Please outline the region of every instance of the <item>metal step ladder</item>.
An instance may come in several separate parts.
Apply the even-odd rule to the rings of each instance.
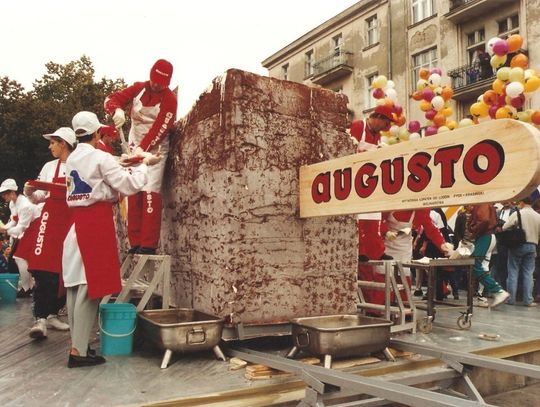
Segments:
[[[136,290],[142,290],[143,294],[137,306],[137,312],[143,311],[148,303],[153,294],[159,294],[158,287],[160,288],[162,300],[162,309],[168,309],[170,305],[170,272],[171,260],[170,255],[152,255],[128,254],[121,266],[121,277],[123,281],[123,287],[121,291],[114,300],[114,302],[121,303],[129,302]],[[108,303],[112,296],[108,295],[102,299],[101,303]],[[125,278],[129,274],[127,281]]]
[[[394,322],[391,328],[391,332],[397,332],[410,330],[415,334],[417,325],[417,310],[412,298],[411,290],[406,281],[405,273],[401,263],[391,260],[387,261],[370,261],[363,264],[371,266],[384,266],[385,274],[385,282],[379,282],[363,280],[358,279],[358,297],[360,302],[357,306],[360,311],[364,314],[369,310],[384,311],[384,318]],[[363,293],[362,289],[380,290],[385,292],[385,300],[384,304],[377,304],[367,302]],[[405,301],[400,297],[403,292],[405,293]],[[397,278],[406,282],[398,284]],[[394,305],[392,302],[391,292],[394,294]]]

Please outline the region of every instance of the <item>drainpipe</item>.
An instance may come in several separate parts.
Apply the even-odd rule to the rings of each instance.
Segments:
[[[392,0],[388,0],[388,21],[387,25],[388,37],[388,70],[387,77],[388,79],[392,79],[392,61],[393,63],[392,56],[392,19],[391,6]]]

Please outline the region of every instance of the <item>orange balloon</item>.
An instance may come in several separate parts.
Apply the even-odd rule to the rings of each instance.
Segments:
[[[519,67],[525,70],[526,69],[528,68],[528,57],[525,55],[520,53],[516,55],[511,59],[510,65],[512,68]]]
[[[426,68],[421,68],[419,71],[419,77],[422,79],[427,80],[429,77],[429,70],[425,69]]]
[[[406,119],[404,115],[400,115],[395,121],[395,125],[397,125],[399,127],[404,125],[406,121]]]
[[[539,125],[540,125],[540,110],[537,110],[533,112],[531,116],[531,120],[534,124]]]
[[[440,127],[444,125],[445,125],[446,121],[446,116],[445,116],[441,113],[437,113],[432,120],[435,125],[435,126]]]
[[[441,113],[446,117],[448,117],[452,115],[453,113],[453,109],[451,107],[447,107],[443,109],[442,109]]]
[[[523,38],[518,34],[513,34],[507,38],[508,52],[511,53],[518,51],[521,47],[523,43]]]
[[[503,81],[499,79],[495,79],[492,85],[492,89],[498,94],[500,95],[504,93],[505,85],[505,84]]]
[[[494,104],[497,100],[498,97],[496,92],[493,90],[487,90],[483,95],[483,99],[484,103],[490,105]]]
[[[445,101],[448,101],[452,97],[454,93],[452,88],[448,86],[445,86],[442,88],[441,95]]]
[[[414,93],[413,91],[412,97],[414,100],[419,101],[423,99],[423,95],[422,91],[415,91]]]

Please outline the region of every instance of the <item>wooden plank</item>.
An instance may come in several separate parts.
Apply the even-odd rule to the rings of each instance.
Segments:
[[[354,358],[350,359],[338,360],[332,362],[332,369],[342,369],[356,366],[360,366],[370,364],[376,363],[380,362],[380,359],[375,357],[364,357],[360,358]]]
[[[498,202],[528,195],[540,184],[540,132],[530,124],[508,119],[490,121],[410,142],[403,143],[306,166],[300,167],[300,217],[306,217],[375,212],[451,206],[487,202]]]

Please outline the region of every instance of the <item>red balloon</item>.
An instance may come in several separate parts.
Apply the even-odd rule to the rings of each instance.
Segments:
[[[384,97],[385,95],[385,93],[383,89],[379,88],[375,88],[372,94],[375,99],[380,99]]]
[[[408,129],[410,133],[417,133],[420,131],[421,125],[419,121],[414,120],[410,122],[408,126]]]
[[[398,117],[402,115],[403,110],[402,106],[398,105],[395,105],[394,108],[394,112]]]
[[[428,126],[425,131],[425,135],[426,137],[431,136],[437,134],[438,130],[439,129],[435,126]]]
[[[434,95],[435,96],[433,91],[429,88],[426,87],[422,92],[423,98],[425,100],[429,102],[433,99]]]
[[[522,107],[525,101],[525,96],[522,94],[520,94],[520,95],[516,97],[511,99],[511,105],[516,108],[518,109]]]
[[[500,106],[495,104],[491,105],[490,104],[489,111],[489,115],[491,119],[496,119],[496,113]]]
[[[432,109],[432,110],[427,111],[425,114],[425,118],[428,120],[432,120],[435,116],[437,113],[437,111]]]

